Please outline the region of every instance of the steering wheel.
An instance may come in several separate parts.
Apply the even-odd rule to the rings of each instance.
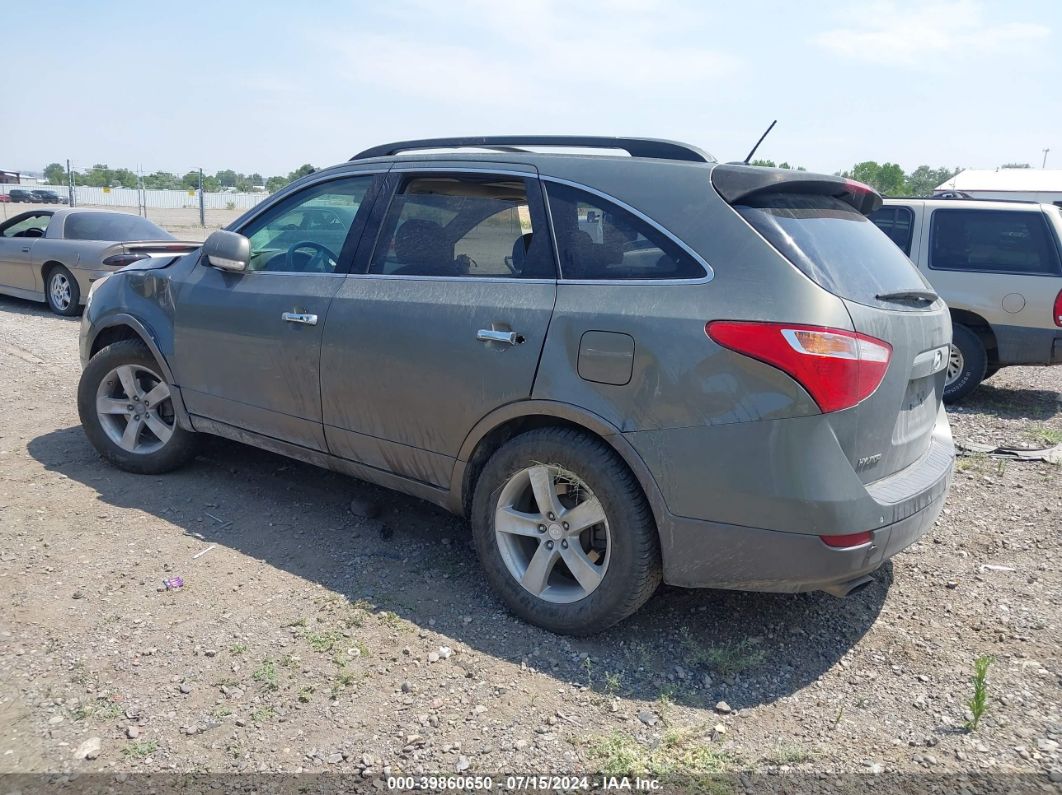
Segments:
[[[313,241],[301,241],[291,245],[288,249],[286,255],[287,267],[288,271],[327,273],[332,272],[339,257],[327,247]],[[313,249],[314,253],[305,264],[303,268],[296,268],[294,255],[298,250],[307,249]],[[329,268],[329,259],[332,264]]]

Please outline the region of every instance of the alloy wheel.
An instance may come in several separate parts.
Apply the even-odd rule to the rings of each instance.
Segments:
[[[965,359],[960,349],[953,344],[950,347],[950,353],[946,376],[946,385],[950,386],[954,382],[956,381],[965,368]]]
[[[49,278],[49,290],[53,306],[57,309],[65,311],[70,307],[72,299],[72,292],[69,280],[65,274],[61,272],[56,272]]]
[[[96,413],[102,427],[109,438],[124,451],[140,454],[150,454],[162,448],[171,438],[176,427],[170,388],[159,375],[148,368],[137,364],[125,364],[112,369],[99,384],[96,400]]]
[[[536,464],[513,474],[501,489],[495,508],[495,538],[507,569],[523,588],[538,598],[554,603],[571,603],[586,598],[600,585],[608,568],[612,549],[611,534],[603,506],[586,484],[574,474],[554,465]]]

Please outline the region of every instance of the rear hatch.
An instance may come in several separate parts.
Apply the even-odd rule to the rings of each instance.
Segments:
[[[951,332],[950,312],[908,258],[865,216],[880,206],[881,198],[867,186],[837,177],[724,164],[713,171],[712,182],[718,192],[773,247],[808,278],[843,300],[852,321],[852,330],[886,342],[892,349],[884,379],[872,394],[853,407],[825,414],[845,452],[864,484],[887,477],[918,461],[928,451],[942,398]]]

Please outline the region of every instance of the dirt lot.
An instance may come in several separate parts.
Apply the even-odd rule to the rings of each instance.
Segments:
[[[1001,786],[1053,790],[1062,779],[1062,468],[1049,464],[962,458],[945,514],[931,535],[875,575],[874,585],[844,601],[823,594],[774,595],[662,589],[636,617],[588,641],[562,639],[515,621],[486,593],[464,523],[425,504],[238,444],[214,440],[192,466],[163,478],[129,475],[104,464],[87,444],[75,412],[78,322],[52,316],[40,305],[0,297],[0,772],[179,771],[338,771],[368,778],[387,773],[651,773],[671,782],[716,771],[751,771],[804,792],[826,772],[856,773],[878,783],[920,772],[952,792],[970,775],[996,773]],[[1062,442],[1062,368],[1002,370],[951,416],[958,440],[1033,445]],[[977,731],[964,731],[973,661],[990,654],[987,711]],[[379,500],[381,519],[358,518],[348,510],[352,498]],[[183,590],[161,591],[163,578],[183,576]]]

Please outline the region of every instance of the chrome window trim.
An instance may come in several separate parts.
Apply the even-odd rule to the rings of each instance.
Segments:
[[[619,199],[589,186],[573,181],[551,176],[541,176],[540,179],[578,189],[599,197],[630,213],[656,230],[677,246],[705,269],[705,276],[688,279],[563,279],[563,272],[560,279],[570,284],[633,284],[638,285],[657,284],[702,284],[710,282],[714,277],[714,270],[709,263],[689,246],[663,226],[647,215]],[[559,271],[561,268],[559,249],[555,249]],[[549,213],[549,198],[547,189],[545,197]],[[550,225],[553,230],[552,216],[550,214]]]
[[[359,273],[360,274],[350,273],[346,274],[332,274],[349,278],[406,281],[444,281],[465,284],[471,282],[494,283],[534,284],[557,284],[559,279],[525,278],[506,276],[493,277],[481,276],[444,276]]]

